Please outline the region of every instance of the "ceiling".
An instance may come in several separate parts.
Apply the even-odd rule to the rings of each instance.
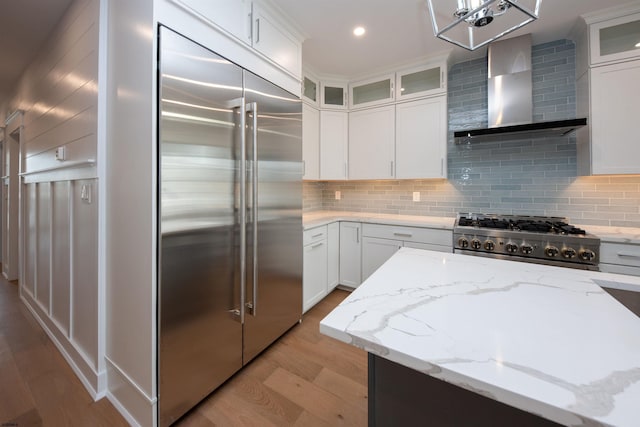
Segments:
[[[471,52],[436,38],[434,35],[425,0],[271,0],[297,24],[298,28],[306,37],[303,46],[303,64],[320,75],[353,78],[449,50],[453,48],[452,59],[454,63],[486,55],[486,48]],[[629,4],[630,0],[546,0],[541,3],[540,18],[506,37],[532,33],[534,45],[567,37],[579,15],[623,4]],[[367,31],[364,37],[358,39],[351,34],[356,25],[364,25]],[[452,7],[457,3],[451,0]]]
[[[469,52],[434,37],[425,0],[271,0],[292,19],[306,38],[303,44],[303,63],[323,76],[353,77],[363,75],[452,49],[452,61],[457,62],[485,55],[485,49]],[[14,0],[1,2],[0,25],[0,50],[2,57],[0,64],[0,106],[12,92],[18,78],[33,59],[54,27],[73,0]],[[511,34],[515,36],[532,32],[534,44],[565,38],[579,15],[602,9],[604,3],[600,0],[548,0],[542,3],[540,19]],[[357,25],[363,25],[368,29],[364,37],[357,39],[352,35],[352,29]],[[606,7],[627,4],[631,0],[607,0]]]
[[[0,2],[0,52],[2,56],[0,63],[0,106],[13,91],[14,86],[27,66],[33,59],[67,8],[73,0],[12,0]]]

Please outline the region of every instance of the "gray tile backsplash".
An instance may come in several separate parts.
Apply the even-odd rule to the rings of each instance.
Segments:
[[[459,212],[474,212],[566,216],[574,223],[601,225],[640,227],[640,176],[577,177],[575,137],[569,137],[491,142],[455,145],[452,131],[487,126],[487,70],[486,57],[453,65],[449,72],[448,112],[449,116],[448,180],[422,180],[305,182],[303,195],[304,211],[311,211],[321,209],[416,215],[454,216]],[[576,117],[575,76],[575,47],[572,41],[560,40],[532,47],[533,108],[533,121],[559,120]],[[412,202],[412,196],[415,191],[420,192],[421,202]],[[340,191],[343,199],[335,200],[335,191]]]

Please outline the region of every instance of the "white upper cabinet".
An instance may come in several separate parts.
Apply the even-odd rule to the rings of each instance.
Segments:
[[[259,1],[243,0],[170,0],[176,5],[202,21],[228,35],[252,47],[275,64],[299,80],[301,76],[301,38],[289,23],[277,13],[272,11],[264,0]]]
[[[349,113],[349,179],[390,179],[395,177],[394,160],[395,126],[395,105],[388,105]]]
[[[301,44],[298,38],[291,33],[277,16],[265,8],[263,4],[255,2],[253,4],[253,47],[295,76],[301,76]]]
[[[349,85],[350,91],[350,107],[355,108],[368,107],[390,102],[394,100],[394,89],[395,75],[392,74],[356,82]]]
[[[304,103],[302,105],[302,118],[303,116],[302,131],[303,161],[304,168],[303,179],[308,180],[318,180],[320,177],[320,111]]]
[[[178,5],[186,9],[203,20],[220,28],[247,44],[251,45],[251,11],[252,1],[250,0],[173,0]]]
[[[346,109],[348,105],[347,100],[347,84],[342,82],[323,81],[321,84],[321,107],[331,109]]]
[[[591,64],[593,65],[635,58],[640,58],[640,13],[637,13],[591,24],[589,28],[590,36],[590,52]]]
[[[446,95],[396,104],[395,150],[396,160],[396,178],[401,179],[441,178],[447,178],[446,162],[447,158],[447,114]]]
[[[396,99],[397,101],[446,93],[446,82],[447,76],[446,63],[440,63],[406,69],[396,73]]]
[[[347,180],[348,145],[348,113],[345,111],[320,111],[320,180]]]
[[[591,113],[590,128],[591,132],[590,147],[583,147],[578,144],[578,150],[590,148],[591,174],[595,175],[606,174],[640,174],[640,140],[634,130],[634,125],[638,118],[640,110],[640,96],[629,96],[633,94],[640,94],[640,59],[591,69],[591,88],[590,101]]]

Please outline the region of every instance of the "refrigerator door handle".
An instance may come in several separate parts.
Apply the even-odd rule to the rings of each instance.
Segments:
[[[258,188],[258,157],[257,150],[258,128],[258,107],[257,102],[253,102],[246,105],[246,111],[252,113],[252,150],[250,163],[251,167],[251,210],[252,240],[252,300],[246,303],[246,307],[251,315],[256,316],[257,312],[258,287],[257,268],[258,258]]]
[[[239,164],[240,186],[239,196],[240,200],[240,207],[239,211],[240,217],[240,290],[240,307],[239,312],[240,322],[244,325],[245,317],[246,285],[246,225],[247,221],[246,214],[246,207],[247,203],[245,190],[247,185],[246,178],[246,173],[247,169],[245,160],[247,155],[246,144],[246,114],[239,114],[240,120],[240,160]],[[241,98],[240,112],[246,111],[245,98]]]

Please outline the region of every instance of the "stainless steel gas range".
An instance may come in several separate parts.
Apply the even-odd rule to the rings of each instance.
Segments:
[[[526,216],[483,214],[459,214],[454,225],[453,236],[454,253],[461,253],[480,256],[520,261],[598,271],[600,239],[575,226],[568,224],[567,218],[559,217]]]

